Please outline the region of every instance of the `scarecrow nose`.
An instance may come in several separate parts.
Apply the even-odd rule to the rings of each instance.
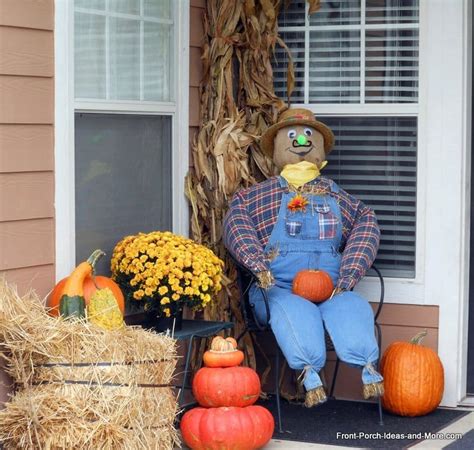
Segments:
[[[296,140],[299,146],[303,146],[306,145],[307,141],[307,139],[305,135],[299,135]]]

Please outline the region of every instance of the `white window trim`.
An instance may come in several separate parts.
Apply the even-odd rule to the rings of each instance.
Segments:
[[[74,112],[91,112],[135,114],[143,113],[150,114],[169,115],[173,117],[172,146],[173,213],[172,218],[172,231],[185,236],[189,235],[189,214],[184,191],[184,179],[189,167],[189,24],[190,0],[180,0],[176,2],[175,27],[175,53],[176,57],[174,83],[176,102],[169,102],[95,101],[82,100],[74,101],[74,3],[69,0],[55,0],[55,7],[55,210],[56,232],[56,279],[58,280],[68,275],[75,266],[75,198],[74,167]]]

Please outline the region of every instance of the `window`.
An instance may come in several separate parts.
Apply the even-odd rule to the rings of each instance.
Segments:
[[[328,158],[329,162],[324,174],[334,179],[339,185],[371,206],[376,212],[382,232],[381,244],[376,263],[386,276],[412,278],[416,276],[416,208],[417,182],[418,70],[419,15],[418,0],[346,0],[322,2],[321,10],[310,16],[306,15],[306,1],[292,1],[287,8],[282,8],[279,18],[280,33],[291,51],[295,69],[295,89],[291,99],[293,105],[300,104],[310,108],[319,119],[331,127],[336,137],[335,148]],[[288,57],[283,49],[278,48],[274,66],[276,94],[286,99],[286,76]]]
[[[159,101],[168,102],[173,100],[174,95],[172,83],[174,30],[172,0],[75,0],[75,99],[96,99],[146,101]]]
[[[102,273],[109,273],[109,262],[114,244],[126,235],[155,230],[175,230],[174,223],[177,194],[173,183],[178,158],[187,167],[187,153],[176,158],[177,148],[183,137],[187,141],[187,119],[179,120],[186,132],[176,133],[177,115],[179,111],[178,90],[180,76],[177,72],[178,51],[183,37],[179,35],[181,23],[179,8],[188,8],[190,4],[166,0],[74,0],[74,156],[74,211],[75,257],[76,263],[83,260],[96,248],[101,248],[108,254],[97,269]]]

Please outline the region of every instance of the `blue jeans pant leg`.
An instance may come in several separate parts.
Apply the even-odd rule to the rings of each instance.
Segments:
[[[290,290],[275,286],[268,290],[269,303],[271,316],[270,325],[278,343],[290,367],[296,370],[305,370],[304,383],[306,390],[311,390],[323,385],[318,373],[325,363],[326,357],[323,322],[318,307],[310,302],[296,295],[292,294]],[[251,300],[255,302],[257,317],[263,323],[266,317],[264,302],[259,290],[255,289],[250,292]]]
[[[338,357],[347,364],[363,368],[362,375],[363,384],[368,384],[382,381],[382,376],[372,367],[379,357],[379,351],[374,330],[374,318],[372,309],[366,300],[356,293],[352,292],[343,292],[320,305],[320,310],[326,328],[333,342]]]

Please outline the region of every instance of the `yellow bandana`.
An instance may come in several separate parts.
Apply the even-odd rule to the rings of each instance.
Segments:
[[[312,180],[316,178],[320,175],[320,169],[322,169],[327,165],[327,161],[325,161],[321,164],[319,168],[313,163],[306,161],[302,161],[296,164],[289,164],[285,165],[280,175],[291,185],[295,187],[299,187]]]

